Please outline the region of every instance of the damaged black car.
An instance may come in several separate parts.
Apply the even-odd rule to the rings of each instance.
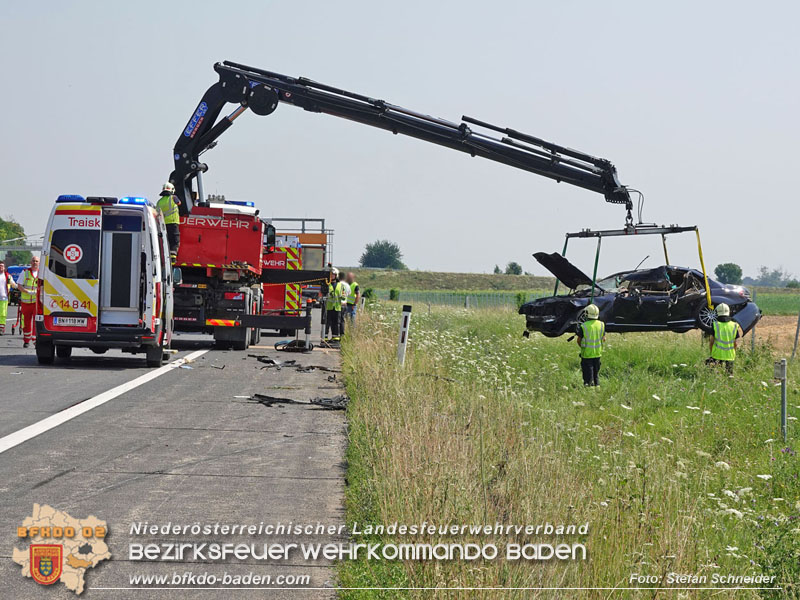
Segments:
[[[717,313],[708,307],[703,273],[695,269],[667,265],[654,268],[620,272],[595,282],[558,253],[540,253],[533,256],[571,291],[567,294],[541,298],[523,304],[518,312],[526,317],[527,331],[538,331],[549,337],[556,337],[566,333],[573,333],[580,322],[585,318],[584,310],[592,298],[600,310],[600,319],[604,321],[608,332],[659,331],[672,331],[682,333],[698,328],[708,332],[712,332]],[[740,324],[745,334],[754,327],[761,317],[761,311],[751,299],[750,291],[741,286],[723,284],[708,278],[712,307],[724,302],[730,306],[732,319]]]

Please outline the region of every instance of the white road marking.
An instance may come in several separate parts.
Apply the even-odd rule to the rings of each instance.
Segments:
[[[151,371],[143,375],[104,392],[74,406],[59,412],[20,430],[0,438],[0,454],[16,446],[89,411],[186,363],[192,361],[210,350],[199,350],[173,362]]]

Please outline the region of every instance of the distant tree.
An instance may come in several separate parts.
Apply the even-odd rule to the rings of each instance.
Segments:
[[[721,283],[738,285],[742,283],[742,270],[740,266],[734,263],[725,263],[717,265],[714,272],[717,278]]]
[[[13,217],[10,216],[5,219],[0,218],[0,242],[25,237],[24,227],[15,221]],[[30,251],[7,251],[4,261],[8,266],[16,264],[25,264],[29,263],[32,255]],[[2,246],[0,243],[0,252],[2,252]]]
[[[757,277],[744,277],[743,282],[748,285],[770,287],[784,287],[793,279],[792,275],[781,267],[771,269],[765,266],[761,266]]]
[[[502,271],[498,265],[495,265],[493,273],[496,274],[501,274],[502,272]]]
[[[785,287],[788,288],[792,289],[796,289],[800,288],[800,281],[799,281],[795,279],[791,279],[793,280],[787,282]]]
[[[505,274],[510,275],[521,275],[523,272],[522,266],[518,263],[514,261],[510,261],[507,265],[505,269]]]
[[[379,240],[366,245],[364,253],[360,256],[360,264],[362,267],[375,268],[400,269],[407,269],[406,265],[402,261],[402,253],[399,247],[396,243],[385,240]]]

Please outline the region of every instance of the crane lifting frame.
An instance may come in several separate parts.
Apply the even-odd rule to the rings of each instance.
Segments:
[[[597,274],[602,238],[607,237],[631,237],[643,235],[661,235],[666,265],[670,264],[666,240],[666,235],[684,233],[694,231],[696,234],[699,259],[703,274],[708,310],[713,310],[711,295],[703,254],[699,230],[698,226],[680,226],[676,225],[660,226],[649,224],[630,224],[621,229],[603,230],[596,230],[586,229],[576,232],[570,232],[566,233],[564,246],[561,254],[565,258],[570,238],[597,238],[597,245],[592,280],[592,289],[590,302],[593,302],[596,288]],[[559,283],[556,279],[553,295],[557,295]]]

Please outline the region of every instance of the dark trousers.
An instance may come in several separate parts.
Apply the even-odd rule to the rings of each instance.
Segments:
[[[721,366],[724,364],[728,374],[733,374],[734,361],[720,360],[712,358],[709,358],[705,361],[707,365],[716,366]]]
[[[601,361],[599,357],[595,358],[581,358],[581,366],[584,385],[589,386],[598,386],[599,382],[598,378],[601,365]]]
[[[341,337],[341,327],[342,323],[341,318],[341,310],[337,310],[328,308],[326,315],[326,336],[330,333],[334,337]]]
[[[178,251],[180,244],[180,232],[178,224],[166,224],[167,239],[171,256],[177,256]]]

